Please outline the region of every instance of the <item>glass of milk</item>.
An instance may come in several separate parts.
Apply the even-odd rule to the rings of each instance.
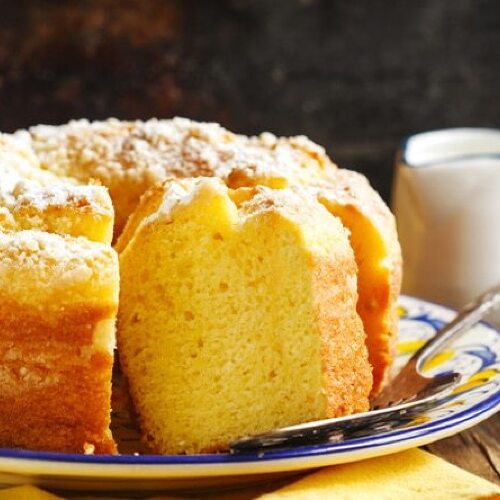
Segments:
[[[393,191],[393,209],[396,216],[404,261],[403,292],[459,308],[479,294],[500,283],[500,129],[466,128],[457,128],[422,133],[410,137],[404,141],[396,161],[396,173]],[[500,325],[500,313],[496,312],[491,319]]]

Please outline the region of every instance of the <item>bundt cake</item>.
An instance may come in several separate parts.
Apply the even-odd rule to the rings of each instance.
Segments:
[[[131,393],[151,448],[160,453],[196,453],[225,449],[232,439],[286,425],[366,410],[372,381],[362,324],[356,312],[356,266],[346,229],[315,200],[287,190],[273,190],[263,187],[230,191],[220,179],[199,178],[180,181],[168,180],[157,191],[162,193],[160,205],[157,197],[145,197],[139,209],[144,215],[120,255],[121,281],[118,344],[121,362],[130,383]]]
[[[359,295],[358,312],[362,318],[368,339],[368,347],[374,374],[373,396],[377,394],[388,378],[393,359],[398,323],[396,311],[401,282],[401,254],[393,216],[381,198],[361,175],[337,168],[328,157],[323,148],[303,137],[279,138],[267,132],[254,138],[231,133],[217,124],[199,123],[180,118],[169,120],[157,120],[125,122],[112,119],[102,122],[74,121],[61,127],[39,126],[30,128],[31,145],[40,159],[41,167],[49,172],[85,183],[96,178],[110,189],[116,212],[115,237],[120,234],[128,217],[136,207],[140,197],[149,187],[170,176],[177,177],[215,176],[223,179],[232,188],[263,185],[277,189],[287,187],[310,188],[311,195],[321,200],[331,213],[339,217],[351,233],[352,242],[359,269]],[[22,132],[24,142],[26,132]]]
[[[116,253],[109,245],[93,242],[81,237],[65,236],[34,230],[0,233],[0,446],[59,451],[109,453],[116,449],[109,430],[110,414],[111,375],[115,334],[114,323],[118,300],[118,269]]]
[[[389,377],[397,331],[396,307],[401,279],[401,257],[393,215],[362,175],[335,167],[322,148],[303,137],[279,138],[266,132],[254,138],[232,133],[218,125],[177,118],[170,120],[88,122],[80,119],[61,126],[38,126],[11,134],[0,134],[0,235],[5,256],[9,245],[23,257],[17,262],[2,255],[2,273],[33,292],[33,302],[22,303],[33,333],[37,327],[36,296],[45,297],[40,312],[67,299],[49,325],[40,320],[39,339],[57,337],[56,347],[72,353],[62,366],[63,376],[48,360],[43,376],[64,380],[72,363],[92,369],[80,381],[83,401],[89,384],[96,383],[96,410],[69,413],[67,421],[54,412],[53,445],[30,438],[28,431],[22,441],[23,420],[6,445],[81,451],[83,446],[101,453],[115,450],[108,430],[114,311],[117,307],[118,273],[116,256],[108,245],[112,239],[120,256],[123,291],[120,298],[120,353],[144,429],[154,449],[161,452],[195,452],[222,449],[230,438],[290,423],[367,409],[367,394],[376,395]],[[57,248],[64,268],[73,269],[66,259],[73,253],[79,277],[80,302],[56,287]],[[231,407],[204,419],[206,406],[227,396],[249,401],[241,416]],[[8,339],[23,318],[7,311],[19,298],[5,288],[2,299],[12,332],[4,328]],[[12,271],[28,261],[48,275],[54,270],[49,287],[33,273]],[[108,313],[76,315],[69,323],[63,311],[92,310],[99,303]],[[300,361],[293,343],[303,325],[308,333],[299,343],[309,354]],[[295,394],[286,364],[297,367],[302,390]],[[96,332],[74,351],[69,348],[82,331]],[[33,419],[41,425],[56,408],[42,405],[44,416],[34,414]],[[239,396],[235,390],[239,379],[256,387]],[[258,376],[249,368],[260,361],[272,367]],[[13,373],[8,356],[0,359],[0,372]],[[84,358],[99,350],[99,370]],[[181,403],[189,400],[200,413],[193,416]],[[373,371],[373,383],[366,357],[365,344]],[[0,447],[4,427],[0,410]],[[149,353],[158,361],[150,364],[145,361]],[[44,360],[36,366],[40,380]],[[85,258],[99,252],[107,258]],[[107,283],[109,295],[98,291]],[[234,380],[227,374],[235,369],[238,376]],[[105,335],[108,341],[100,344],[97,338]],[[58,335],[66,332],[67,345]],[[216,365],[223,355],[228,363]],[[341,365],[353,368],[344,374]],[[264,348],[262,360],[256,355]]]

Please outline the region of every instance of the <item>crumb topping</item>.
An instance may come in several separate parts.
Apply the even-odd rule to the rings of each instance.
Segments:
[[[36,265],[37,261],[42,261],[51,266],[57,265],[63,267],[71,263],[83,262],[87,266],[94,267],[92,262],[98,262],[102,254],[113,250],[107,245],[90,241],[83,237],[74,237],[33,230],[21,230],[23,231],[0,233],[0,264],[19,262]]]
[[[35,182],[26,180],[22,180],[7,186],[7,190],[0,186],[0,204],[14,212],[27,207],[40,211],[44,211],[51,207],[71,207],[83,211],[104,215],[112,216],[113,210],[108,197],[106,188],[99,186],[76,186],[61,184],[49,187],[44,187]]]
[[[118,179],[124,178],[154,181],[170,176],[181,177],[213,176],[225,178],[234,170],[247,171],[258,176],[278,176],[302,169],[313,163],[323,169],[328,169],[333,167],[323,148],[310,141],[305,137],[279,138],[268,132],[252,138],[231,133],[216,123],[199,123],[183,118],[175,118],[171,120],[156,120],[125,122],[114,119],[92,122],[85,120],[77,120],[62,126],[37,126],[29,129],[32,145],[40,160],[43,168],[61,175],[72,176],[84,182],[93,177],[110,186]]]

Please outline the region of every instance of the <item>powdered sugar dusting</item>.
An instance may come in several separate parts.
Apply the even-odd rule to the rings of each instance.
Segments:
[[[278,175],[305,167],[312,162],[321,169],[333,167],[324,149],[301,136],[292,138],[279,138],[267,132],[255,137],[248,137],[231,133],[216,123],[198,123],[181,117],[170,120],[156,120],[125,122],[114,119],[98,122],[79,120],[60,127],[48,126],[37,126],[30,129],[33,147],[39,156],[43,167],[59,174],[73,176],[81,180],[96,178],[108,185],[120,178],[157,181],[169,176],[182,177],[213,176],[225,178],[235,169],[248,169],[258,173]]]
[[[31,138],[28,132],[23,131],[12,135],[4,134],[0,134],[0,192],[4,192],[12,190],[17,182],[28,179],[38,182],[41,185],[49,185],[63,182],[51,172],[44,171],[40,169],[40,163],[35,153],[31,147]]]
[[[25,180],[16,182],[10,190],[0,189],[0,203],[14,211],[18,210],[22,207],[30,207],[35,210],[42,211],[46,210],[51,207],[70,207],[81,210],[103,215],[112,215],[112,207],[110,203],[106,188],[99,186],[75,186],[60,184],[50,187],[43,187],[32,181]]]
[[[26,301],[33,300],[32,294],[26,287],[26,279],[21,277],[30,274],[32,278],[33,293],[50,293],[51,287],[55,287],[62,290],[76,283],[89,283],[93,280],[99,281],[108,279],[108,274],[114,272],[116,264],[116,255],[113,249],[108,245],[87,240],[86,238],[61,235],[35,230],[23,230],[15,232],[0,233],[0,283],[9,283],[9,294]]]
[[[10,261],[34,263],[43,259],[50,266],[67,264],[69,260],[75,262],[80,261],[87,266],[92,266],[92,262],[107,249],[112,252],[111,248],[107,245],[90,241],[83,237],[73,237],[33,230],[24,230],[16,232],[0,233],[0,258],[2,265]]]
[[[154,185],[169,178],[210,177],[219,177],[231,187],[264,184],[279,188],[295,183],[306,182],[312,178],[321,178],[336,168],[322,148],[302,136],[287,138],[279,138],[268,132],[252,138],[232,133],[215,123],[201,123],[182,118],[174,118],[169,120],[123,121],[112,119],[101,121],[76,120],[61,126],[38,125],[26,131],[17,131],[12,137],[27,150],[31,149],[39,176],[50,175],[64,183],[87,184],[96,181],[108,188],[115,208],[115,229],[117,233],[121,232],[129,216],[135,209],[142,194]],[[20,178],[34,177],[23,173]],[[44,181],[44,185],[52,183]]]

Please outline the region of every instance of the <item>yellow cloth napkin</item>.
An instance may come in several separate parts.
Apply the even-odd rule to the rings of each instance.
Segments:
[[[500,498],[500,488],[491,482],[463,470],[431,454],[417,449],[407,451],[387,456],[370,459],[355,463],[327,467],[279,490],[259,497],[262,500],[326,500],[330,499],[341,500],[414,500],[448,500]]]
[[[24,486],[19,486],[2,490],[0,490],[0,500],[59,500],[62,498],[46,492],[40,489],[30,485],[22,485]]]
[[[311,474],[276,491],[259,496],[258,489],[208,494],[198,496],[190,494],[188,498],[231,500],[257,498],[261,500],[373,500],[455,500],[500,499],[500,487],[488,481],[461,469],[429,453],[416,449],[391,455],[370,459],[359,462],[328,467]],[[0,500],[10,499],[29,500],[55,500],[61,498],[50,494],[31,486],[21,486],[0,491]],[[155,499],[165,498],[187,498],[181,494],[174,497],[155,497]],[[269,491],[268,484],[259,491]]]

